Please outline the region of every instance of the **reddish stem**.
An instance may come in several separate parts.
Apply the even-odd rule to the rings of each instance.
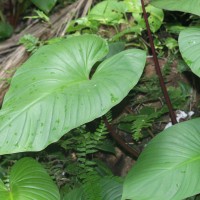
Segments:
[[[138,158],[139,154],[139,152],[135,150],[125,143],[125,141],[114,131],[112,126],[109,123],[106,117],[104,117],[104,122],[110,134],[115,141],[126,151],[135,158]]]
[[[154,44],[152,35],[150,29],[149,23],[148,21],[148,17],[145,8],[144,2],[145,1],[141,0],[142,7],[144,18],[146,25],[147,30],[150,44],[152,52],[155,65],[155,69],[157,74],[159,78],[160,86],[162,90],[167,106],[169,110],[169,114],[171,119],[172,124],[176,124],[177,122],[175,114],[173,110],[173,109],[169,95],[166,88],[162,74],[158,60],[156,53]]]

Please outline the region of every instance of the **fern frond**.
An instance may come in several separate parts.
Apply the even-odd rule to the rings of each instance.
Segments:
[[[150,116],[146,115],[140,115],[138,116],[137,116],[136,120],[132,123],[132,127],[131,128],[133,135],[133,139],[135,139],[137,141],[143,137],[142,132],[141,133],[142,129],[145,129],[151,127],[154,120],[154,118]]]
[[[93,140],[96,141],[96,145],[97,145],[102,142],[103,142],[103,141],[106,137],[106,136],[108,133],[106,126],[103,120],[102,119],[98,127],[94,133],[93,134]]]
[[[142,138],[143,137],[142,132],[145,129],[152,127],[152,125],[156,119],[157,119],[162,115],[167,112],[167,109],[164,105],[164,107],[158,110],[153,109],[155,108],[149,107],[143,107],[145,108],[141,109],[140,114],[136,115],[134,114],[130,114],[122,118],[120,121],[121,124],[125,124],[128,125],[128,130],[132,132],[133,138],[134,140],[138,140]]]
[[[112,114],[111,110],[109,111],[105,114],[105,116],[106,118],[109,123],[111,123],[112,119]]]

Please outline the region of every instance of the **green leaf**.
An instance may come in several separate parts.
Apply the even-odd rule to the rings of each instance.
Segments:
[[[200,15],[200,8],[199,10],[200,5],[200,1],[198,0],[177,0],[179,1],[171,0],[151,0],[151,4],[156,7],[161,8],[166,10],[175,11],[180,11],[194,14],[199,15]]]
[[[122,194],[122,190],[123,182],[121,178],[117,177],[105,177],[101,180],[102,190],[102,200],[121,200]]]
[[[0,196],[2,200],[6,200],[9,199],[9,194],[6,187],[0,178]]]
[[[187,28],[178,23],[174,23],[172,24],[167,24],[165,25],[167,32],[172,33],[177,35],[183,30]]]
[[[105,141],[101,143],[96,146],[97,149],[103,151],[114,154],[116,153],[115,150],[115,148],[113,144],[107,140],[107,142],[105,139]]]
[[[200,76],[200,64],[199,66],[200,58],[200,28],[188,28],[180,32],[178,43],[179,43],[179,48],[183,58],[188,65],[194,73],[198,76]]]
[[[151,31],[154,33],[159,29],[163,22],[164,16],[164,14],[162,10],[155,7],[149,4],[146,8],[147,13],[149,13],[148,21],[150,26]]]
[[[59,192],[57,187],[53,182],[50,177],[42,166],[32,158],[24,158],[20,160],[12,167],[12,168],[9,180],[9,187],[6,187],[0,179],[0,198],[3,200],[23,200],[27,199],[34,200],[60,200],[60,197]]]
[[[58,0],[49,0],[41,1],[35,0],[31,0],[32,3],[36,5],[35,6],[39,7],[38,8],[46,13],[48,13],[55,5],[57,1]]]
[[[99,180],[99,183],[101,187],[101,194],[102,200],[120,200],[122,195],[122,179],[118,177],[114,177],[108,176],[110,177],[104,177]],[[80,187],[82,188],[77,188],[73,190],[67,194],[65,196],[63,200],[86,200],[84,197],[84,191],[83,187],[85,186]]]
[[[129,12],[132,12],[133,17],[137,25],[132,26],[135,27],[137,27],[138,26],[141,30],[146,29],[145,21],[144,21],[142,8],[141,3],[141,1],[137,0],[124,0],[124,2],[126,5]],[[149,4],[149,5],[146,6],[146,10],[149,15],[148,19],[151,31],[154,32],[155,32],[159,29],[163,22],[164,16],[164,14],[162,10],[155,7]]]
[[[144,51],[135,49],[125,50],[106,60],[101,63],[90,78],[93,65],[107,54],[108,48],[106,41],[94,35],[84,35],[69,38],[53,44],[42,47],[26,61],[13,77],[8,93],[6,94],[0,115],[0,154],[28,151],[38,151],[46,147],[47,145],[59,140],[63,135],[72,129],[88,122],[103,115],[122,100],[138,81],[142,73],[145,64],[146,56]]]
[[[167,129],[154,138],[143,151],[138,160],[126,177],[123,190],[123,199],[155,200],[159,200],[163,199],[168,200],[178,200],[186,198],[196,194],[200,192],[200,181],[199,177],[200,161],[200,130],[199,128],[200,118],[195,119],[175,125],[172,127]]]
[[[99,3],[94,7],[91,10],[88,15],[90,21],[91,20],[100,21],[101,23],[106,24],[118,24],[123,17],[123,15],[126,11],[126,7],[124,3],[125,2],[119,2],[115,0],[109,0],[107,1],[103,1]]]
[[[0,40],[5,39],[11,36],[13,32],[13,30],[12,26],[8,23],[4,22],[0,22]]]
[[[62,199],[65,200],[86,200],[84,197],[83,192],[83,188],[82,187],[80,188],[76,188],[69,192],[70,193],[65,194],[64,198]]]
[[[171,50],[177,47],[178,47],[178,43],[177,40],[173,39],[175,38],[169,37],[165,39],[165,44],[167,48]]]
[[[116,54],[119,53],[125,49],[125,43],[123,42],[111,42],[113,43],[109,43],[109,51],[105,58],[107,58],[111,57]]]

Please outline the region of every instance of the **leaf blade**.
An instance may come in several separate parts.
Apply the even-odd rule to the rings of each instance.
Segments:
[[[189,0],[191,1],[183,0],[176,1],[172,0],[151,0],[151,4],[156,7],[161,8],[167,10],[174,11],[178,11],[190,13],[198,15],[200,15],[200,11],[199,10],[200,2],[197,0]]]
[[[123,199],[160,200],[158,199],[175,200],[183,199],[193,195],[199,193],[200,189],[199,182],[200,150],[199,144],[200,138],[199,124],[200,118],[192,120],[174,126],[162,132],[154,139],[149,144],[141,155],[138,161],[129,173],[125,181],[123,195]]]
[[[97,36],[91,35],[84,35],[70,38],[49,46],[44,46],[39,50],[17,71],[11,83],[11,87],[5,97],[0,116],[0,154],[28,151],[38,151],[44,148],[49,144],[56,141],[69,130],[103,115],[112,107],[121,101],[138,81],[142,73],[145,62],[145,52],[141,50],[127,50],[116,55],[102,62],[90,80],[89,76],[92,66],[108,53],[108,46],[106,42]]]
[[[60,195],[57,187],[53,182],[50,177],[42,166],[33,159],[31,158],[24,158],[20,160],[12,167],[12,168],[10,176],[10,188],[5,192],[0,189],[0,196],[5,195],[3,200],[9,200],[14,199],[16,200],[25,199],[50,200],[60,200]]]
[[[199,53],[200,55],[200,41],[199,43],[200,35],[200,29],[198,28],[188,28],[180,32],[179,39],[178,38],[179,47],[181,54],[183,58],[188,65],[194,73],[198,76],[200,76],[200,69],[199,64],[200,58]]]

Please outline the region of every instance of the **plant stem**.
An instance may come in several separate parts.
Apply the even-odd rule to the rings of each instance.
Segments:
[[[154,44],[152,35],[150,30],[150,26],[149,26],[147,14],[145,8],[144,2],[145,1],[141,0],[142,7],[144,18],[146,25],[147,30],[150,44],[152,52],[155,65],[155,69],[157,74],[159,78],[160,86],[162,90],[167,106],[169,110],[169,114],[171,119],[172,124],[176,124],[177,122],[175,114],[173,110],[173,109],[169,95],[166,88],[162,74],[158,60],[156,53]]]
[[[113,129],[113,128],[109,123],[106,117],[104,117],[104,122],[110,134],[115,141],[126,151],[135,158],[138,158],[139,154],[139,152],[132,148],[128,145],[125,142]]]

